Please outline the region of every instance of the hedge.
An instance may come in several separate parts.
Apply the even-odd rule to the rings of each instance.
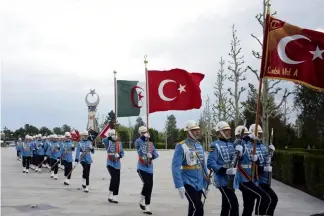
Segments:
[[[273,178],[274,178],[296,188],[297,188],[314,196],[323,199],[324,197],[324,156],[314,155],[310,153],[306,152],[291,151],[283,150],[276,151],[275,159],[273,162]]]

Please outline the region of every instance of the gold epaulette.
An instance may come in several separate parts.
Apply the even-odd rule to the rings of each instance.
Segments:
[[[178,143],[180,144],[184,144],[185,142],[185,140],[184,140],[180,142]]]

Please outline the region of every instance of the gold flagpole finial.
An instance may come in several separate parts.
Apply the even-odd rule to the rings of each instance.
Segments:
[[[270,0],[267,0],[266,3],[267,10],[267,14],[270,14],[270,9],[271,7]]]

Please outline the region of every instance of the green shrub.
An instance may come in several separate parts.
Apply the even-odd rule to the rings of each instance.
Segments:
[[[305,155],[304,162],[305,178],[306,182],[306,186],[310,193],[315,196],[322,198],[324,195],[324,158],[323,156]]]

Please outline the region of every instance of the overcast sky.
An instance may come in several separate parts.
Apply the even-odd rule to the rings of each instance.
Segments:
[[[144,72],[143,55],[148,54],[148,68],[158,70],[176,68],[182,68],[188,71],[200,72],[206,75],[201,85],[203,99],[208,95],[214,100],[213,87],[219,67],[218,61],[222,55],[227,61],[231,38],[231,24],[236,24],[246,62],[258,69],[260,63],[253,58],[251,50],[260,48],[249,33],[254,33],[260,37],[263,31],[255,19],[255,15],[262,10],[262,0],[219,0],[153,1],[131,0],[127,1],[89,0],[57,0],[53,1],[41,0],[5,0],[0,8],[2,21],[1,36],[4,43],[1,47],[2,56],[1,69],[1,128],[5,126],[14,130],[28,123],[38,127],[45,126],[51,128],[67,124],[80,130],[86,128],[87,118],[87,107],[83,99],[90,89],[95,89],[101,99],[97,111],[100,118],[113,109],[113,70],[117,70],[117,79],[144,80]],[[319,30],[324,28],[324,0],[273,0],[272,8],[278,11],[278,18],[300,27]],[[185,121],[191,119],[198,120],[201,110],[162,112],[150,115],[150,126],[159,129],[164,127],[166,116],[172,113],[177,117],[178,127],[182,127]],[[247,76],[257,85],[254,75],[249,72]],[[118,119],[121,124],[128,124],[128,118]],[[288,83],[284,83],[288,88],[293,87]],[[296,119],[293,114],[290,120]],[[247,82],[241,84],[247,87]],[[133,123],[136,118],[130,118]],[[292,103],[293,97],[288,100]]]

